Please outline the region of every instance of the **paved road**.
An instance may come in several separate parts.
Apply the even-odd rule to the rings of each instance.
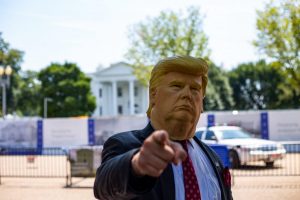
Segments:
[[[90,200],[94,199],[92,190],[93,178],[88,178],[84,179],[78,178],[74,178],[73,181],[74,187],[70,188],[65,188],[65,180],[61,178],[1,178],[2,183],[0,186],[0,199],[3,200],[67,200]],[[233,187],[233,195],[235,200],[247,200],[251,199],[260,200],[270,199],[275,200],[300,200],[300,177],[293,177],[237,177],[235,180],[235,184]]]

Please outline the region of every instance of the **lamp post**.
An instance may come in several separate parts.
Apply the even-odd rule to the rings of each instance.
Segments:
[[[9,65],[5,67],[4,66],[0,66],[0,81],[2,88],[2,113],[3,119],[5,119],[6,113],[6,87],[9,87],[10,83],[10,77],[12,73],[12,69]]]
[[[48,102],[51,102],[52,100],[52,99],[48,97],[44,97],[44,118],[47,118],[47,112],[48,106]]]

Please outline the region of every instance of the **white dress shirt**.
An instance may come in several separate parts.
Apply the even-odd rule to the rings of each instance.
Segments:
[[[211,164],[209,160],[203,151],[200,147],[193,139],[188,140],[188,151],[194,167],[197,178],[198,184],[200,188],[201,200],[221,200],[221,193],[218,181],[215,173]],[[184,185],[182,165],[181,163],[177,165],[173,164],[172,165],[174,175],[175,187],[175,193],[176,200],[185,200],[185,196]]]

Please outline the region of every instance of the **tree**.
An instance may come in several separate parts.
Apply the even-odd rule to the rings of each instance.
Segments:
[[[284,108],[288,108],[288,105],[283,102],[283,97],[285,88],[282,84],[285,79],[280,69],[268,64],[263,60],[254,63],[253,62],[240,64],[237,68],[231,70],[229,73],[230,84],[233,90],[233,96],[235,103],[234,108],[239,110],[256,109],[269,109]]]
[[[41,112],[41,105],[38,103],[42,100],[40,91],[41,89],[40,80],[39,82],[37,78],[38,72],[32,71],[20,71],[20,74],[18,82],[18,88],[14,90],[14,92],[16,99],[17,104],[16,111],[18,115],[23,116],[38,116]]]
[[[296,0],[283,0],[281,1],[271,1],[265,6],[264,10],[257,12],[258,16],[256,24],[258,32],[257,39],[254,44],[262,54],[263,54],[275,65],[280,67],[286,76],[286,81],[289,85],[290,95],[284,100],[288,102],[293,103],[292,107],[300,107],[300,1]]]
[[[133,26],[130,31],[129,37],[131,45],[126,55],[132,68],[134,73],[140,82],[147,86],[149,81],[151,71],[154,63],[156,63],[163,58],[176,55],[188,55],[196,57],[200,57],[209,60],[210,51],[208,48],[208,39],[203,30],[202,21],[202,17],[198,9],[194,7],[189,7],[185,13],[169,11],[162,11],[159,16],[140,23]],[[205,102],[205,110],[223,110],[230,109],[233,104],[232,93],[228,79],[223,71],[219,67],[212,63],[209,65],[209,80]]]
[[[91,93],[90,82],[90,78],[86,77],[84,73],[80,71],[79,67],[75,64],[71,63],[66,63],[62,65],[57,63],[53,63],[39,72],[38,78],[41,82],[41,95],[43,98],[50,98],[52,101],[48,103],[48,110],[47,115],[50,117],[67,117],[76,116],[91,115],[96,107],[96,103],[95,98]]]
[[[133,69],[133,72],[141,83],[148,85],[150,74],[154,63],[163,58],[176,55],[188,55],[196,57],[208,58],[210,52],[207,46],[208,44],[208,39],[203,30],[202,21],[202,17],[198,9],[194,7],[190,7],[185,13],[169,11],[162,11],[158,17],[148,19],[147,21],[139,23],[131,27],[129,34],[130,45],[131,45],[126,55]]]
[[[204,109],[207,110],[228,110],[232,108],[234,104],[234,102],[232,96],[232,90],[230,86],[228,77],[226,72],[224,71],[213,63],[210,63],[209,67],[208,78],[208,83],[206,92],[206,96],[204,100]]]
[[[14,94],[13,93],[14,90],[18,89],[19,72],[21,68],[21,64],[23,60],[23,52],[19,50],[11,48],[10,47],[9,43],[8,43],[2,38],[2,34],[0,31],[0,65],[3,66],[8,66],[8,64],[11,68],[12,66],[13,72],[10,78],[10,87],[7,88],[7,113],[11,112],[10,113],[15,111],[17,106]],[[2,96],[1,94],[0,100],[2,101]],[[2,103],[1,106],[2,108]]]

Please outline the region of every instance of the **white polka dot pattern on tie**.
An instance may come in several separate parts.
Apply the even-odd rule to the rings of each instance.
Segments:
[[[186,160],[182,162],[183,170],[185,193],[185,200],[199,200],[201,199],[200,190],[198,184],[197,178],[195,172],[192,162],[189,156],[188,156],[187,157]],[[183,148],[187,151],[187,155],[188,155],[188,151],[187,146],[187,141],[181,141],[181,143],[183,146]]]

